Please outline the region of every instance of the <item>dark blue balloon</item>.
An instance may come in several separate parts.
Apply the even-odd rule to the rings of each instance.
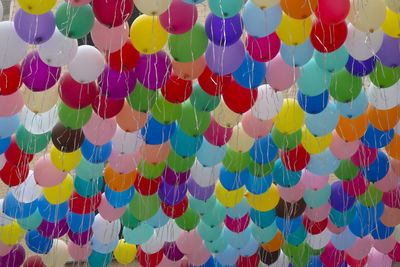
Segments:
[[[37,200],[32,201],[34,202],[27,203],[19,202],[14,196],[11,192],[8,192],[5,197],[4,199],[3,206],[3,213],[8,216],[15,219],[21,219],[26,218],[30,216],[36,211],[37,207]]]
[[[31,230],[33,231],[28,231],[26,235],[25,236],[25,240],[26,244],[30,250],[38,254],[45,254],[49,252],[53,245],[53,239],[50,239],[43,236],[37,231],[35,230]]]
[[[389,131],[382,131],[377,129],[370,124],[369,123],[367,130],[363,136],[362,135],[361,142],[364,144],[368,147],[373,148],[382,148],[386,146],[391,142],[394,137],[394,129],[390,129]]]
[[[48,202],[44,196],[43,196],[39,198],[38,203],[38,209],[40,214],[44,220],[54,223],[59,221],[65,217],[68,211],[69,207],[68,201],[63,202],[58,205],[53,205]]]
[[[247,168],[245,170],[238,172],[232,172],[228,171],[225,167],[221,167],[220,170],[220,181],[223,187],[230,191],[238,189],[242,187],[248,179],[248,178],[250,174]]]
[[[302,224],[302,216],[300,216],[296,218],[289,218],[291,219],[286,218],[276,217],[276,224],[278,228],[282,233],[284,235],[285,239],[292,233],[296,231]]]
[[[262,84],[265,78],[266,70],[267,72],[265,63],[256,61],[247,53],[241,64],[237,70],[233,72],[233,77],[235,81],[243,87],[251,89],[255,89]]]
[[[184,157],[188,157],[194,155],[200,148],[203,142],[203,136],[201,135],[196,137],[192,137],[183,132],[178,126],[177,126],[175,131],[173,135],[171,136],[170,141],[171,146],[173,149],[179,156]]]
[[[88,161],[92,163],[100,163],[104,162],[110,157],[112,150],[112,143],[111,141],[101,146],[97,146],[91,143],[90,142],[89,140],[85,139],[80,149],[81,149],[82,156]]]
[[[323,267],[323,265],[321,261],[319,256],[311,256],[308,265],[307,263],[307,267]]]
[[[385,225],[380,221],[382,220],[377,220],[376,222],[375,220],[374,226],[371,232],[372,237],[376,240],[378,239],[380,240],[388,238],[394,231],[396,229],[393,227],[389,227]]]
[[[135,194],[135,190],[133,186],[131,187],[127,190],[120,192],[118,192],[111,190],[106,184],[105,188],[104,193],[105,191],[105,196],[110,205],[114,207],[115,208],[120,208],[126,205],[130,202],[134,195]]]
[[[275,209],[273,209],[269,211],[264,212],[251,208],[250,211],[250,217],[253,223],[259,227],[261,228],[265,228],[269,226],[275,221],[276,217],[276,213]]]
[[[9,136],[10,137],[1,138],[0,141],[0,154],[2,154],[6,151],[7,151],[8,148],[11,142],[11,137]]]
[[[376,157],[375,161],[371,164],[361,169],[363,176],[371,182],[376,182],[384,178],[388,172],[390,167],[390,163],[388,158],[386,154],[383,152],[379,150]]]
[[[268,135],[259,139],[255,140],[255,141],[252,147],[249,152],[250,157],[256,162],[260,164],[265,164],[275,160],[278,154],[278,148],[273,141],[271,134],[268,134]]]
[[[74,181],[74,188],[77,193],[81,196],[85,197],[86,198],[90,198],[98,194],[102,189],[104,184],[104,180],[103,177],[101,177],[94,179],[89,180],[83,179],[78,176],[77,175]]]
[[[329,92],[330,91],[326,90],[324,92],[319,95],[314,96],[310,96],[304,95],[299,89],[298,91],[297,98],[300,106],[304,111],[310,114],[316,114],[321,112],[325,109],[329,102]]]
[[[344,189],[343,185],[341,181],[336,181],[338,182],[334,182],[331,186],[331,193],[329,201],[333,209],[334,209],[341,212],[346,211],[353,207],[354,203],[355,203],[356,199],[355,197],[349,195]]]
[[[374,70],[376,63],[376,58],[372,57],[368,59],[363,61],[359,61],[350,56],[345,66],[348,72],[355,76],[361,77],[369,74]]]
[[[270,187],[272,183],[272,175],[268,175],[263,177],[257,177],[250,174],[245,184],[247,190],[253,194],[258,195],[256,194],[261,194],[267,191]]]
[[[302,173],[301,171],[292,171],[287,168],[282,162],[280,158],[275,162],[275,164],[272,173],[273,178],[275,182],[279,185],[283,187],[291,187],[297,184],[300,180]]]
[[[209,40],[219,46],[228,46],[233,44],[241,38],[243,29],[243,25],[240,13],[234,16],[229,18],[221,18],[210,12],[206,19],[205,26],[205,30]]]
[[[175,122],[166,125],[162,124],[156,120],[151,116],[150,115],[148,121],[146,124],[141,130],[141,134],[146,144],[154,145],[158,145],[163,143],[169,140],[172,135],[174,134],[176,127],[176,126]]]
[[[68,212],[67,217],[67,222],[70,229],[73,233],[82,233],[88,231],[94,222],[95,214],[94,212],[86,214],[79,214],[72,212]]]

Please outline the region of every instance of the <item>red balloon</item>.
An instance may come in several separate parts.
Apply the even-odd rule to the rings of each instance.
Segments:
[[[189,98],[192,92],[192,81],[190,80],[184,80],[177,76],[176,74],[172,73],[172,74],[168,79],[161,89],[162,94],[166,100],[172,103],[181,103],[185,101],[185,100]]]
[[[343,21],[337,24],[326,24],[318,20],[314,22],[311,34],[310,39],[315,49],[323,53],[328,53],[332,52],[341,47],[344,43],[347,37],[348,32],[346,23]]]
[[[247,43],[246,48],[252,58],[257,61],[263,62],[267,62],[274,58],[279,52],[281,44],[280,40],[277,34],[275,32],[271,34],[264,37],[258,38],[249,35],[247,39]]]
[[[43,262],[40,256],[36,255],[28,257],[23,265],[23,267],[46,267],[46,266]]]
[[[116,99],[108,98],[104,95],[97,95],[94,100],[92,104],[93,109],[95,113],[104,119],[111,118],[115,116],[122,110],[124,103],[124,99]]]
[[[147,266],[145,267],[151,266],[151,267],[159,265],[163,258],[164,254],[163,248],[161,248],[161,250],[157,252],[152,254],[149,254],[145,253],[139,246],[137,253],[137,259],[141,266]]]
[[[231,74],[230,74],[223,76],[218,75],[214,73],[206,66],[203,72],[198,78],[198,82],[202,89],[209,94],[214,96],[219,95],[220,95],[225,88],[229,87],[230,84],[232,80]]]
[[[158,190],[160,186],[162,179],[161,181],[161,176],[154,179],[148,179],[142,176],[138,176],[135,181],[134,184],[135,189],[142,195],[147,196],[155,194]]]
[[[11,139],[11,142],[8,148],[4,154],[7,161],[14,165],[26,165],[33,160],[34,155],[32,154],[28,154],[21,150],[16,142],[16,138],[14,134]]]
[[[389,252],[388,255],[392,260],[396,262],[400,262],[400,243],[398,242],[397,241],[392,251]]]
[[[258,252],[257,252],[251,256],[246,257],[244,256],[240,256],[236,263],[236,266],[241,267],[258,266],[260,261],[260,258]]]
[[[101,191],[96,195],[90,198],[86,198],[80,195],[76,192],[75,191],[69,201],[69,205],[70,211],[71,211],[78,214],[85,214],[93,212],[97,209],[100,204],[102,197]]]
[[[300,171],[306,167],[310,160],[310,154],[306,151],[302,145],[300,145],[295,148],[291,150],[287,151],[282,151],[281,156],[282,162],[285,166],[288,169],[292,171]]]
[[[186,195],[185,198],[179,203],[173,206],[170,206],[162,202],[161,201],[161,205],[162,209],[167,216],[173,219],[178,218],[184,214],[188,207],[188,198]]]
[[[16,186],[20,184],[25,181],[29,173],[29,164],[15,165],[8,161],[7,160],[3,167],[0,171],[0,179],[7,185],[11,187],[12,186]]]
[[[140,57],[140,53],[135,49],[131,41],[129,39],[120,50],[114,52],[109,54],[106,58],[108,65],[113,69],[119,71],[131,70],[131,69],[135,68],[138,61]]]
[[[226,105],[234,112],[242,114],[249,110],[254,104],[257,98],[258,90],[254,90],[242,87],[236,81],[232,80],[229,87],[223,89],[223,98]]]
[[[90,105],[95,97],[98,93],[98,89],[95,82],[88,83],[86,84],[82,84],[74,80],[69,73],[64,73],[60,80],[59,85],[59,93],[60,97],[65,104],[70,107],[76,109],[81,109],[86,107]]]
[[[21,74],[20,65],[18,64],[6,69],[0,69],[0,95],[8,95],[13,93],[19,89],[21,85]]]
[[[348,0],[334,0],[336,1],[328,0],[319,0],[317,8],[315,14],[321,21],[322,22],[326,24],[336,24],[341,22],[344,21],[349,13],[350,9],[350,1]]]
[[[326,218],[323,220],[319,222],[315,222],[311,220],[306,216],[304,216],[303,219],[303,224],[306,230],[313,235],[316,235],[324,231],[328,224],[328,218]]]
[[[345,259],[347,263],[350,267],[359,267],[366,266],[366,265],[368,261],[368,256],[365,257],[359,260],[352,257],[346,252],[345,253]]]
[[[344,263],[345,259],[344,251],[340,250],[337,250],[331,242],[326,246],[325,245],[324,251],[321,253],[320,258],[323,265],[324,266],[331,267],[336,266],[340,266]]]
[[[133,12],[134,5],[133,0],[94,0],[92,5],[94,14],[97,20],[103,24],[111,27],[115,27],[121,25],[130,18]]]

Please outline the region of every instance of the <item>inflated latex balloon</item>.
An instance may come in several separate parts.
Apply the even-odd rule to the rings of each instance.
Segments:
[[[272,33],[272,34],[259,38],[249,35],[248,36],[246,44],[246,48],[251,57],[255,60],[262,62],[266,62],[274,58],[279,52],[281,45],[279,38],[276,33]]]
[[[111,99],[123,99],[129,95],[134,89],[136,84],[136,75],[135,71],[131,70],[121,71],[123,72],[116,71],[107,66],[106,66],[104,70],[98,79],[98,85],[101,93]]]
[[[362,78],[351,75],[347,70],[343,69],[333,74],[331,82],[329,86],[329,90],[330,94],[335,100],[346,103],[353,101],[360,93],[362,89]]]
[[[113,1],[101,0],[95,0],[92,5],[94,14],[97,20],[108,27],[116,27],[121,25],[130,18],[133,12],[134,5],[133,0],[117,0]]]
[[[51,136],[50,132],[39,134],[33,134],[29,131],[23,126],[20,126],[17,130],[16,135],[16,139],[17,143],[21,150],[25,152],[26,153],[35,154],[45,149],[46,148]]]
[[[294,132],[301,128],[303,124],[304,120],[304,113],[298,103],[296,99],[285,99],[282,108],[274,119],[275,125],[276,128],[283,133],[289,134]]]
[[[21,84],[21,69],[19,64],[17,64],[9,68],[3,69],[0,72],[0,94],[3,95],[8,95],[12,94],[18,90],[20,88]]]
[[[55,106],[47,112],[41,113],[35,113],[25,106],[22,110],[20,115],[20,119],[21,123],[27,130],[33,134],[42,134],[50,131],[54,127],[57,122],[57,107]]]
[[[114,251],[114,256],[118,262],[119,263],[124,265],[129,264],[135,259],[137,250],[136,246],[134,244],[130,244],[125,241],[126,240],[120,239],[122,240],[119,240],[118,244]]]
[[[299,76],[299,68],[285,63],[280,54],[273,59],[267,63],[267,70],[265,78],[267,82],[274,90],[279,91],[283,91],[290,88],[297,80]]]
[[[142,85],[144,87],[141,93],[145,96],[150,93],[146,92],[150,90],[155,90],[162,87],[168,80],[171,73],[171,62],[169,56],[165,52],[161,51],[157,53],[149,55],[142,55],[139,60],[135,69],[135,72],[137,76],[137,80],[139,81],[138,86]],[[145,99],[146,103],[150,102],[149,106],[151,107],[154,103],[155,99],[155,94],[154,96],[150,94],[150,101]],[[134,104],[132,102],[131,105],[135,108]],[[133,93],[135,95],[136,88]],[[142,96],[137,96],[140,98]]]
[[[299,72],[298,84],[299,90],[304,95],[313,97],[322,94],[331,83],[331,74],[320,68],[317,61],[315,59],[311,59],[308,63],[304,65],[302,69]]]
[[[308,17],[314,12],[317,7],[317,5],[320,5],[320,1],[315,0],[311,0],[305,3],[303,0],[290,1],[290,2],[282,0],[280,2],[280,3],[283,10],[286,14],[293,18],[298,19],[304,19]]]
[[[130,39],[126,41],[126,42],[120,49],[114,52],[109,54],[106,58],[108,65],[113,69],[118,71],[126,70],[130,70],[134,68],[135,67],[140,56],[139,52],[134,48],[132,43]]]
[[[239,40],[242,34],[242,21],[240,15],[236,15],[231,18],[221,18],[217,16],[212,13],[210,13],[207,17],[205,24],[206,32],[209,40],[213,42],[217,45],[223,46],[227,46],[232,44]]]
[[[223,91],[223,96],[224,102],[227,106],[230,109],[234,112],[242,114],[249,110],[254,104],[257,98],[258,90],[250,90],[247,88],[243,87],[235,81],[231,81],[230,87]]]
[[[116,239],[117,238],[121,228],[120,220],[111,221],[111,222],[106,220],[99,214],[97,214],[95,218],[94,222],[92,226],[93,232],[93,236],[99,241],[105,244],[110,242]]]
[[[90,255],[92,251],[92,249],[90,243],[86,244],[82,246],[78,245],[73,242],[68,242],[68,252],[71,258],[72,258],[77,261],[87,261],[87,260]],[[77,0],[79,1],[81,0]]]
[[[50,158],[48,154],[45,154],[44,156],[37,160],[37,161],[34,168],[34,178],[37,184],[44,187],[50,187],[55,186],[60,183],[64,180],[67,174],[67,173],[61,171],[56,168],[52,163]],[[48,179],[48,175],[52,177],[52,179]]]
[[[261,85],[258,89],[257,99],[251,111],[254,116],[261,120],[269,120],[276,116],[281,108],[283,104],[283,94],[274,90],[268,85]]]
[[[204,55],[202,55],[197,59],[191,62],[179,62],[175,60],[173,60],[172,64],[172,68],[175,74],[182,79],[188,81],[194,80],[198,78],[199,78],[204,71],[206,67],[206,61]]]
[[[338,109],[342,116],[346,117],[347,118],[353,118],[357,117],[361,115],[365,112],[368,107],[368,100],[367,95],[364,90],[361,90],[360,94],[352,101],[347,103],[337,101],[336,104]]]
[[[105,61],[102,55],[99,50],[92,46],[87,45],[83,45],[78,47],[77,53],[73,60],[68,64],[68,69],[73,79],[79,83],[87,83],[95,81],[105,68]]]
[[[399,97],[398,92],[400,84],[398,83],[388,88],[383,89],[381,88],[376,87],[372,82],[367,90],[367,93],[368,99],[371,105],[372,105],[378,109],[382,110],[386,110],[394,108],[399,102]]]
[[[320,52],[325,53],[333,52],[343,45],[346,40],[348,30],[345,22],[343,21],[337,24],[332,25],[330,24],[326,24],[319,20],[315,20],[313,24],[310,38],[314,48]]]
[[[63,103],[72,108],[76,109],[80,109],[88,107],[92,103],[93,99],[97,93],[98,90],[96,84],[93,82],[83,84],[78,82],[73,79],[69,72],[64,73],[59,82],[59,93]]]
[[[160,22],[163,27],[167,31],[172,34],[182,34],[188,31],[193,27],[197,20],[198,14],[196,6],[192,4],[187,3],[182,0],[173,0],[169,7],[165,12],[160,15]]]
[[[82,6],[73,6],[68,4],[64,2],[58,8],[56,14],[56,24],[59,31],[65,36],[70,38],[77,39],[85,37],[91,30],[93,26],[94,22],[94,16],[92,8],[89,4]]]
[[[373,126],[379,130],[384,131],[388,131],[395,127],[399,120],[400,116],[399,109],[400,111],[400,105],[398,105],[393,108],[386,110],[380,110],[370,105],[367,110],[367,115],[370,122]]]
[[[345,44],[344,44],[348,53],[357,60],[364,60],[368,59],[377,53],[381,46],[383,42],[384,33],[380,30],[375,31],[371,33],[367,33],[359,30],[350,23],[348,25],[348,35]]]
[[[68,175],[67,175],[65,179],[59,184],[53,187],[43,188],[43,192],[44,196],[49,203],[54,205],[62,203],[66,201],[71,197],[73,190],[73,181],[72,176]]]
[[[312,21],[310,17],[301,20],[292,18],[285,14],[283,14],[282,20],[278,27],[277,26],[276,32],[278,36],[281,40],[283,42],[287,45],[298,45],[304,43],[309,37],[312,30]]]
[[[240,40],[235,43],[229,46],[218,46],[210,42],[206,51],[205,55],[207,64],[209,69],[216,74],[223,76],[231,73],[238,69],[242,62],[245,56],[245,49],[243,44],[241,40]]]
[[[56,4],[56,0],[48,0],[50,1],[42,0],[37,1],[35,0],[18,0],[18,3],[22,9],[23,9],[28,13],[35,15],[40,15],[49,12]]]
[[[335,72],[341,69],[345,66],[348,61],[349,57],[349,55],[344,45],[341,46],[341,47],[334,51],[329,53],[324,53],[319,51],[315,51],[314,56],[314,58],[318,66],[322,69],[328,72]]]
[[[313,135],[318,136],[323,136],[327,134],[332,132],[335,128],[339,120],[339,112],[335,104],[331,103],[328,103],[327,107],[321,112],[317,114],[307,114],[305,118],[305,124],[307,128]]]
[[[373,71],[376,64],[376,58],[374,57],[373,56],[366,60],[362,61],[355,60],[354,58],[350,56],[348,61],[346,65],[346,69],[353,75],[356,76],[361,77],[365,76],[369,74]]]
[[[136,7],[140,12],[150,16],[157,16],[161,14],[167,10],[172,0],[135,0],[135,3],[134,1]]]
[[[17,64],[24,57],[27,50],[28,44],[23,41],[18,35],[14,27],[14,22],[10,21],[2,21],[0,24],[0,33],[3,37],[0,41],[0,68],[8,68]]]
[[[89,120],[92,114],[92,107],[90,106],[80,109],[74,109],[69,107],[63,103],[61,103],[58,107],[58,116],[61,123],[65,126],[75,130],[76,129],[82,128]]]
[[[243,9],[243,19],[244,27],[249,34],[255,37],[263,37],[272,34],[277,28],[281,21],[282,17],[282,11],[280,5],[276,5],[272,7],[263,9],[260,8],[253,3],[253,1],[247,1]]]
[[[243,6],[243,0],[236,0],[232,1],[226,0],[210,0],[212,1],[208,1],[209,6],[212,13],[213,13],[219,17],[224,18],[229,18],[235,16],[240,11]]]
[[[57,169],[64,171],[68,171],[74,169],[79,163],[81,158],[81,154],[80,150],[77,150],[73,152],[69,153],[64,153],[60,151],[53,146],[50,150],[50,157],[52,162]]]
[[[350,9],[350,1],[348,0],[341,0],[334,3],[332,1],[326,0],[319,0],[318,2],[318,6],[316,10],[316,14],[321,21],[327,24],[336,24],[341,22],[344,21],[349,13]]]
[[[383,42],[379,50],[376,55],[380,62],[384,65],[390,67],[395,67],[400,65],[399,60],[400,62],[400,52],[397,48],[400,41],[399,39],[391,37],[391,36],[384,34],[383,41]]]
[[[308,38],[305,42],[299,45],[290,46],[285,44],[282,44],[281,51],[280,55],[286,63],[287,64],[291,66],[296,66],[294,67],[302,66],[308,62],[313,56],[314,52],[314,48],[311,43],[311,42]]]
[[[269,211],[275,208],[279,201],[279,193],[277,188],[273,183],[270,188],[265,193],[258,195],[256,195],[249,193],[246,194],[246,198],[250,206],[258,211],[260,211],[264,212]]]
[[[396,22],[399,18],[399,14],[387,8],[386,13],[386,17],[382,25],[381,26],[382,30],[388,35],[394,38],[399,38],[400,34],[400,26],[397,25]]]
[[[112,53],[121,49],[125,43],[129,40],[129,25],[126,23],[110,28],[96,20],[95,19],[94,25],[91,31],[91,38],[95,46],[100,50],[106,52]]]
[[[380,62],[378,61],[375,66],[375,68],[370,74],[370,79],[372,83],[378,87],[382,88],[386,88],[391,86],[395,84],[399,79],[400,73],[400,67],[391,68],[384,65]]]
[[[57,239],[53,241],[53,246],[51,250],[47,253],[45,257],[43,257],[43,261],[46,266],[61,266],[65,264],[68,260],[69,257],[68,248],[67,244],[62,240],[61,239]]]
[[[351,0],[350,11],[348,17],[349,21],[358,29],[364,32],[372,32],[378,30],[384,21],[386,16],[386,10],[385,5],[383,0],[379,0],[371,2],[366,3],[360,0]]]
[[[57,86],[55,86],[51,88],[41,92],[35,92],[26,88],[26,87],[22,89],[23,102],[25,103],[26,107],[35,112],[40,113],[46,112],[50,110],[57,102],[59,98],[58,90]]]

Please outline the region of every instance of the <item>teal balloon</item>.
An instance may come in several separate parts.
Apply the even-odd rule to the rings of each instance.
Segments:
[[[254,239],[258,241],[259,243],[264,244],[262,243],[267,243],[272,240],[275,236],[277,231],[278,231],[278,227],[274,221],[271,225],[264,228],[262,228],[254,224],[251,224],[250,228],[251,230],[251,234],[253,235]]]
[[[220,224],[212,227],[201,221],[197,227],[197,231],[200,236],[203,240],[208,242],[212,242],[216,240],[221,236],[223,229],[223,224]]]
[[[273,178],[275,182],[279,185],[283,187],[291,187],[297,184],[300,180],[302,172],[300,171],[292,171],[286,168],[284,164],[282,162],[280,158],[275,161],[275,164],[272,173]]]
[[[240,249],[244,247],[246,245],[250,238],[251,234],[251,229],[249,228],[247,228],[243,231],[239,233],[233,232],[227,228],[225,227],[223,231],[223,235],[224,237],[227,241],[229,245],[236,249]]]
[[[348,118],[353,118],[357,117],[361,115],[365,112],[368,107],[369,103],[368,98],[366,94],[364,88],[360,93],[353,101],[346,103],[341,102],[337,101],[336,102],[337,107],[341,115]]]
[[[103,176],[104,163],[97,163],[99,164],[88,162],[83,156],[79,164],[76,169],[76,175],[85,180],[90,180],[98,178],[102,176]]]
[[[314,58],[316,62],[321,69],[326,71],[329,72],[335,72],[345,67],[346,64],[349,58],[349,55],[344,45],[338,49],[330,53],[322,53],[316,50],[315,49]]]
[[[299,67],[304,65],[309,61],[310,61],[313,56],[314,52],[314,48],[309,38],[305,42],[299,45],[293,46],[287,45],[284,43],[281,44],[280,55],[287,65],[292,66]]]
[[[113,255],[113,253],[109,253],[105,254],[97,252],[94,249],[88,259],[88,265],[91,267],[103,267],[108,266],[111,262]]]
[[[244,198],[243,198],[238,205],[235,206],[231,208],[227,208],[226,211],[227,216],[231,217],[232,218],[237,219],[241,218],[247,214],[250,210],[250,206],[248,204],[246,199]]]
[[[302,223],[296,230],[288,235],[286,239],[287,242],[295,246],[297,246],[304,242],[307,236],[307,232]]]
[[[219,104],[222,96],[218,95],[214,96],[210,95],[202,89],[198,83],[197,83],[193,85],[193,89],[192,93],[190,97],[190,101],[194,108],[199,111],[210,112],[214,110]]]
[[[228,245],[228,244],[225,238],[224,238],[222,234],[220,237],[212,242],[205,241],[204,244],[207,249],[212,253],[218,253],[225,250],[225,249]]]
[[[353,207],[346,211],[342,212],[336,210],[332,208],[329,215],[329,218],[333,224],[337,227],[343,227],[348,225],[354,218],[356,214],[356,209],[354,205]]]
[[[273,209],[269,211],[264,212],[251,208],[250,211],[250,217],[253,223],[258,226],[258,227],[263,228],[270,226],[271,224],[275,222],[276,217],[276,213],[275,209]]]
[[[304,65],[300,71],[299,77],[297,82],[299,90],[306,96],[316,96],[321,94],[329,87],[331,80],[331,74],[327,72],[319,67],[314,59],[311,59],[308,63]]]
[[[159,208],[159,209],[155,215],[154,215],[150,218],[146,220],[147,224],[153,227],[154,228],[159,228],[167,224],[169,220],[169,217],[166,216],[162,209],[163,208]]]
[[[216,146],[211,144],[204,138],[203,142],[199,150],[196,155],[197,155],[197,159],[202,165],[207,166],[207,167],[216,165],[221,162],[224,158],[226,153],[227,148],[226,145],[220,146]]]
[[[36,209],[36,210],[33,214],[28,217],[20,219],[17,219],[18,224],[24,229],[30,231],[28,230],[33,230],[37,229],[42,222],[43,218],[42,218],[38,209]]]
[[[326,149],[326,150],[318,154],[314,154],[310,156],[310,161],[307,166],[307,169],[314,174],[322,176],[329,175],[332,173],[334,173],[339,166],[340,164],[340,160],[335,157],[330,150],[331,149]]]
[[[189,204],[192,209],[193,210],[199,214],[202,215],[213,209],[216,204],[216,199],[215,195],[213,195],[208,199],[205,201],[197,199],[190,195],[189,196]]]
[[[306,204],[311,208],[317,208],[322,206],[328,203],[331,193],[331,188],[330,184],[326,184],[324,187],[318,190],[314,190],[310,189],[309,188],[305,189],[303,198]]]
[[[245,1],[241,0],[209,0],[208,2],[210,10],[217,16],[223,18],[229,18],[235,16],[241,9]],[[191,1],[197,3],[203,1],[196,0],[198,1]]]
[[[170,144],[173,149],[178,155],[182,157],[186,157],[193,156],[199,150],[201,146],[203,141],[203,137],[201,136],[194,137],[190,136],[185,133],[177,126],[175,131],[173,135],[171,136],[170,140]]]
[[[103,177],[95,178],[97,179],[87,180],[83,179],[79,176],[76,176],[75,180],[74,181],[74,187],[76,192],[80,195],[86,197],[84,198],[89,198],[94,196],[98,194],[102,189],[104,184],[104,180]]]
[[[306,113],[305,120],[305,124],[307,128],[313,135],[318,136],[324,136],[332,132],[336,127],[339,121],[339,112],[337,107],[333,102],[329,102],[325,109],[321,112],[316,114],[310,114]]]
[[[124,239],[127,243],[132,244],[139,245],[144,243],[150,239],[154,232],[154,228],[149,225],[145,222],[141,222],[136,228],[132,229],[125,227],[124,226],[122,234],[124,238]]]
[[[222,223],[224,220],[226,216],[226,210],[224,206],[219,202],[217,202],[213,209],[204,214],[201,219],[203,222],[210,226],[215,226]]]

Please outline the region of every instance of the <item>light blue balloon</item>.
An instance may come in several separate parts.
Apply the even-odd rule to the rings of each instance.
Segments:
[[[314,52],[314,48],[309,38],[303,43],[295,46],[286,45],[285,43],[281,43],[280,55],[287,65],[297,67],[305,65],[313,56]]]
[[[220,237],[212,242],[204,241],[204,244],[208,250],[209,251],[216,254],[220,252],[225,250],[228,245],[226,239],[225,239],[222,234]]]
[[[239,253],[237,249],[233,247],[228,245],[225,250],[220,252],[215,255],[215,259],[221,264],[224,266],[234,266],[239,257]]]
[[[330,197],[331,193],[331,188],[330,184],[326,184],[324,187],[318,190],[314,190],[310,189],[309,188],[305,189],[303,198],[306,204],[311,208],[317,208],[322,206],[326,204],[328,201]]]
[[[154,215],[150,218],[146,220],[147,224],[153,227],[154,228],[159,228],[165,225],[166,225],[169,220],[170,219],[166,216],[161,207],[160,207],[155,215]]]
[[[205,138],[198,152],[197,153],[197,159],[202,165],[207,166],[207,167],[216,165],[221,162],[224,158],[226,153],[226,145],[221,146],[217,146],[210,144]]]
[[[307,236],[307,232],[302,223],[299,228],[298,226],[298,229],[292,233],[289,234],[286,239],[288,243],[293,244],[291,245],[297,246],[304,242]]]
[[[250,210],[250,206],[248,204],[246,199],[244,197],[240,202],[240,203],[235,206],[231,208],[227,208],[226,211],[227,216],[228,216],[235,219],[241,218],[247,214]]]
[[[82,196],[89,198],[94,196],[98,194],[102,189],[104,184],[104,180],[103,177],[96,178],[89,180],[83,179],[79,176],[77,175],[74,181],[74,187],[77,193]]]
[[[210,226],[215,226],[222,223],[224,220],[226,216],[226,210],[224,206],[218,201],[217,200],[216,204],[213,209],[206,213],[201,217],[201,220]]]
[[[108,185],[106,185],[104,190],[105,196],[110,205],[114,207],[115,208],[120,208],[128,204],[132,199],[135,193],[135,189],[133,185],[128,189],[121,192],[114,191],[110,189]]]
[[[184,157],[188,157],[194,155],[199,150],[201,146],[203,141],[203,137],[202,136],[192,137],[186,134],[177,126],[175,131],[173,135],[171,136],[170,141],[171,146],[173,149],[179,156]]]
[[[307,166],[307,169],[314,174],[322,176],[327,175],[334,173],[339,166],[340,162],[332,153],[330,149],[326,149],[326,150],[318,154],[315,154],[311,155],[311,157],[310,161]]]
[[[278,229],[277,224],[276,226],[275,220],[270,226],[263,228],[261,228],[254,224],[251,224],[250,228],[252,233],[252,236],[260,243],[266,243],[272,240],[275,236]]]
[[[364,88],[360,93],[353,101],[346,103],[336,101],[336,104],[339,111],[343,116],[349,118],[353,118],[357,117],[361,115],[365,112],[368,107],[369,101],[368,103],[368,98],[366,94]]]
[[[43,220],[40,214],[38,208],[31,216],[17,220],[18,223],[23,229],[28,230],[35,230],[41,224]]]
[[[128,228],[129,227],[124,227],[122,232],[124,239],[127,243],[132,244],[139,245],[144,243],[150,239],[154,232],[154,228],[149,225],[145,222],[141,222],[136,228],[132,229]]]
[[[330,53],[322,53],[316,50],[315,49],[314,58],[316,62],[321,69],[326,71],[329,72],[335,72],[345,67],[349,57],[349,55],[344,45],[338,49]]]
[[[256,241],[252,235],[251,235],[247,243],[240,249],[239,248],[239,253],[241,256],[248,257],[254,255],[257,251],[259,247],[259,245],[258,241]]]
[[[88,258],[88,265],[91,267],[105,267],[109,265],[112,259],[113,254],[111,253],[105,254],[97,252],[94,250],[92,250],[92,252],[90,256]]]
[[[224,237],[227,241],[229,245],[236,249],[240,249],[244,247],[249,240],[251,235],[251,229],[249,228],[247,228],[243,231],[239,233],[237,233],[233,232],[226,227],[225,227],[223,231],[223,235]]]
[[[216,203],[216,199],[215,195],[213,195],[208,199],[205,201],[197,199],[190,195],[189,196],[189,204],[193,211],[197,212],[198,214],[202,215],[213,209]]]
[[[217,16],[223,18],[229,18],[235,16],[241,9],[243,5],[243,0],[208,0],[208,4],[211,11],[212,12]]]
[[[314,59],[311,59],[308,63],[303,66],[300,70],[298,81],[297,81],[299,89],[304,95],[309,96],[316,96],[321,94],[329,87],[331,80],[331,74],[325,71],[319,67]]]
[[[335,248],[339,250],[346,250],[353,246],[356,240],[356,236],[346,227],[346,229],[342,232],[338,234],[332,234],[331,241]]]
[[[278,4],[270,8],[261,9],[257,6],[251,1],[247,1],[244,7],[242,16],[244,25],[244,27],[249,34],[257,38],[264,37],[271,34],[275,32],[281,21],[282,17],[282,13],[281,6]]]
[[[19,119],[19,115],[17,114],[14,115],[5,117],[1,117],[0,115],[0,126],[1,124],[0,131],[0,138],[2,139],[11,136],[17,129],[19,125],[20,120]]]
[[[339,119],[339,112],[336,105],[330,101],[326,108],[322,112],[315,114],[310,114],[306,113],[305,122],[307,128],[313,135],[318,136],[324,136],[332,132],[336,127],[338,123]]]
[[[82,158],[79,164],[76,169],[76,175],[85,180],[90,180],[98,178],[102,176],[103,176],[104,163],[92,163],[82,157]]]
[[[104,244],[99,241],[93,236],[91,240],[92,249],[100,253],[106,254],[109,253],[113,252],[113,250],[117,247],[119,239],[118,237],[114,240],[109,243]]]
[[[197,227],[197,231],[200,236],[203,240],[208,242],[212,242],[216,240],[221,236],[223,229],[223,225],[221,224],[212,227],[201,221]]]

